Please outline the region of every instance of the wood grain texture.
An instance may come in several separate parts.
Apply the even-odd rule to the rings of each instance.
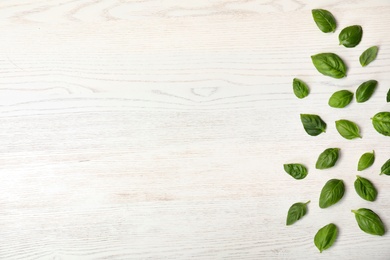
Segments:
[[[371,126],[370,118],[378,111],[390,111],[390,105],[384,100],[390,85],[390,35],[388,31],[390,2],[386,0],[363,1],[243,0],[186,1],[158,0],[2,0],[0,4],[0,121],[0,259],[307,259],[390,259],[390,234],[380,237],[371,236],[360,231],[350,210],[368,206],[382,217],[386,227],[390,229],[390,178],[378,175],[380,167],[390,156],[390,138],[379,135]],[[368,102],[359,105],[354,101],[346,109],[331,109],[326,103],[333,92],[342,89],[355,90],[360,83],[369,79],[379,80],[378,90]],[[379,190],[378,199],[373,203],[362,201],[353,189],[359,155],[374,149],[377,156],[375,164],[360,175],[369,178]],[[325,51],[338,53],[349,66],[347,78],[337,80],[320,75],[311,64],[310,55]],[[347,191],[341,202],[324,211],[317,206],[320,189],[329,178],[342,178],[345,182]],[[320,254],[313,244],[313,236],[319,228],[331,222],[339,226],[340,234],[333,248]],[[299,120],[299,113],[317,113],[329,124],[327,132],[315,138],[305,135]],[[329,9],[337,19],[338,28],[335,34],[322,34],[311,19],[312,8]],[[342,28],[354,24],[363,25],[363,40],[356,48],[348,49],[338,45],[337,36]],[[319,172],[314,166],[318,154],[328,147],[341,147],[341,158],[334,169]],[[363,139],[350,141],[340,138],[334,126],[334,121],[342,118],[354,121],[362,128]],[[308,215],[291,227],[285,227],[286,212],[292,203],[311,200]],[[308,178],[296,182],[284,172],[282,165],[288,162],[302,162],[310,168]],[[291,83],[294,77],[302,78],[311,86],[309,98],[298,100],[292,93]],[[378,59],[365,68],[361,68],[358,59],[361,52],[373,45],[379,45]]]

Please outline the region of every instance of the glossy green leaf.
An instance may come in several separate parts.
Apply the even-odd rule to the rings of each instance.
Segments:
[[[312,11],[312,15],[315,22],[318,27],[321,31],[325,33],[334,32],[336,29],[336,22],[334,17],[329,11],[322,9],[313,9]]]
[[[339,201],[340,201],[344,194],[345,190],[344,182],[342,180],[338,179],[330,179],[324,186],[321,191],[319,201],[319,207],[322,208],[327,208],[335,204]]]
[[[308,114],[301,114],[300,116],[304,129],[308,134],[312,136],[316,136],[326,131],[326,124],[318,115]]]
[[[378,192],[374,185],[367,179],[357,175],[357,178],[354,183],[355,190],[359,196],[365,200],[370,201],[375,201]]]
[[[357,88],[356,93],[356,99],[358,103],[362,103],[365,102],[370,99],[374,92],[377,86],[377,83],[379,83],[375,80],[371,80],[364,82]]]
[[[286,172],[287,173],[295,179],[300,180],[300,179],[304,179],[307,175],[308,173],[307,169],[304,165],[295,163],[291,163],[293,164],[284,164],[284,169]]]
[[[352,210],[352,211],[355,215],[356,220],[361,230],[369,234],[381,236],[385,234],[385,228],[383,223],[381,219],[376,213],[369,209],[365,208],[361,208],[357,210]]]
[[[388,160],[383,164],[381,168],[381,172],[380,174],[390,175],[390,159]]]
[[[354,94],[351,92],[347,90],[339,90],[341,91],[337,91],[332,94],[328,102],[329,106],[333,107],[334,108],[343,108],[345,107],[352,101],[353,97]]]
[[[372,118],[372,122],[373,126],[377,132],[381,134],[386,136],[390,136],[390,112],[379,112]]]
[[[296,203],[295,203],[289,208],[286,221],[286,225],[291,225],[293,224],[307,214],[307,204],[311,201],[309,201],[305,203],[300,202]]]
[[[339,37],[339,43],[343,45],[348,48],[350,48],[354,47],[359,44],[362,38],[363,31],[361,26],[357,25],[353,25],[345,28],[340,32]]]
[[[348,120],[342,119],[335,122],[336,128],[340,135],[345,138],[350,140],[353,139],[357,138],[361,138],[360,131],[359,127],[353,122]]]
[[[301,99],[307,97],[309,93],[309,88],[307,84],[301,80],[297,78],[294,78],[293,81],[293,91],[296,96],[297,97]]]
[[[337,55],[333,53],[322,53],[311,56],[312,62],[315,67],[321,74],[335,78],[339,79],[345,77],[346,75],[347,68],[343,60]]]
[[[339,153],[340,149],[338,148],[329,148],[325,150],[319,155],[319,156],[316,162],[316,169],[325,169],[333,167],[336,163],[339,157]]]
[[[358,166],[357,169],[358,171],[362,171],[370,167],[374,163],[375,159],[375,153],[373,150],[372,152],[368,152],[363,154],[360,158],[358,162]]]
[[[390,88],[387,93],[386,101],[389,102],[390,102]]]
[[[366,66],[376,59],[378,51],[378,47],[377,46],[373,46],[367,49],[360,55],[359,60],[362,67],[364,67]]]
[[[325,250],[330,248],[334,243],[336,240],[338,236],[338,229],[336,225],[332,223],[331,223],[327,225],[318,230],[314,238],[314,243],[320,252],[321,253]]]

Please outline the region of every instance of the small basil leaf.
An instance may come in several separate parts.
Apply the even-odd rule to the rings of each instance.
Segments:
[[[368,152],[363,154],[360,158],[358,162],[358,166],[357,169],[358,171],[362,171],[370,167],[374,163],[375,159],[375,153],[374,151],[372,152]]]
[[[337,238],[338,234],[338,229],[336,225],[332,223],[331,223],[327,225],[318,230],[314,238],[314,242],[315,246],[319,249],[320,253],[321,253],[325,250],[330,248],[333,244]]]
[[[390,102],[390,88],[387,93],[386,101],[389,102]]]
[[[374,92],[377,86],[377,83],[379,83],[375,80],[371,80],[364,82],[357,88],[356,93],[356,99],[358,103],[362,103],[365,102],[370,99]]]
[[[325,169],[333,167],[337,161],[339,157],[339,153],[340,149],[338,148],[329,148],[325,150],[319,155],[319,156],[316,162],[316,169]]]
[[[360,55],[359,60],[362,67],[364,67],[366,66],[376,59],[378,51],[378,47],[376,46],[372,46],[366,50]]]
[[[307,97],[309,93],[309,89],[306,83],[299,79],[295,78],[293,80],[293,91],[296,96],[297,97],[301,99]]]
[[[340,135],[345,138],[350,140],[356,138],[361,138],[360,131],[359,127],[353,122],[348,120],[343,119],[335,122],[336,128]]]
[[[322,208],[327,208],[335,204],[339,201],[340,201],[343,196],[345,191],[345,187],[343,181],[339,179],[330,179],[324,186],[321,191],[319,201],[319,207]]]
[[[354,26],[349,26],[345,28],[340,32],[339,37],[339,43],[343,45],[348,48],[350,48],[354,47],[360,43],[362,36],[363,31],[361,26],[357,25],[352,25]]]
[[[390,112],[379,112],[372,118],[372,122],[373,126],[377,132],[381,134],[386,136],[390,136]]]
[[[374,185],[367,179],[357,175],[357,178],[354,183],[355,190],[359,196],[365,200],[370,201],[375,201],[375,200],[377,196],[377,191]]]
[[[369,234],[381,236],[385,234],[385,228],[383,223],[379,216],[376,213],[369,209],[365,208],[361,208],[357,210],[352,210],[352,211],[355,215],[356,220],[361,230]]]
[[[333,53],[322,53],[311,56],[312,62],[315,67],[321,74],[335,78],[339,79],[345,77],[347,68],[343,60],[337,55]]]
[[[334,32],[336,28],[336,22],[334,17],[329,11],[322,9],[313,9],[312,11],[312,15],[315,22],[318,27],[322,32],[326,33],[330,32]]]
[[[328,102],[329,106],[336,108],[343,108],[345,107],[352,101],[353,97],[354,94],[351,92],[347,90],[341,90],[333,93]]]
[[[284,164],[284,169],[289,175],[298,180],[303,179],[307,176],[308,172],[306,167],[304,165],[295,163],[291,163],[293,164]]]
[[[305,203],[297,202],[299,203],[295,203],[289,208],[286,221],[286,225],[291,225],[293,224],[307,214],[307,204],[311,201],[309,201]]]
[[[381,168],[381,172],[380,174],[390,175],[390,159],[388,160],[383,164]]]
[[[308,114],[301,114],[300,116],[304,129],[308,134],[312,136],[316,136],[326,131],[326,124],[318,115]]]

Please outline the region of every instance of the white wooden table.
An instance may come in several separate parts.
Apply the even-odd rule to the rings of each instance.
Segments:
[[[375,133],[370,118],[377,112],[390,110],[385,98],[390,85],[390,2],[386,0],[365,1],[243,0],[136,1],[106,0],[2,0],[0,4],[0,250],[0,259],[307,259],[390,259],[390,231],[383,237],[371,236],[360,231],[350,210],[368,206],[381,216],[386,226],[390,230],[390,176],[379,176],[380,167],[390,156],[390,138]],[[354,101],[345,109],[332,109],[326,104],[332,92],[342,89],[355,90],[360,83],[375,78],[380,84],[369,102],[359,104]],[[372,168],[358,174],[371,180],[380,191],[376,202],[364,202],[353,189],[359,155],[372,150],[376,151],[376,160]],[[345,60],[349,68],[347,78],[338,80],[320,75],[312,65],[310,56],[322,52],[335,52]],[[347,192],[341,202],[327,209],[318,208],[319,193],[324,183],[331,178],[344,179]],[[332,248],[320,254],[313,243],[313,236],[319,228],[332,221],[340,228],[339,237]],[[299,113],[318,113],[328,124],[327,132],[317,137],[308,136],[302,129]],[[314,23],[310,13],[313,8],[323,8],[333,12],[339,26],[334,34],[323,34]],[[342,28],[359,23],[364,29],[363,39],[357,47],[348,49],[338,45],[338,35]],[[341,147],[341,157],[336,167],[324,171],[316,170],[314,166],[318,153],[329,147]],[[349,141],[339,137],[333,122],[342,118],[354,121],[362,128],[363,139]],[[286,212],[292,203],[310,200],[308,215],[292,226],[285,226]],[[309,174],[305,180],[295,181],[283,171],[283,163],[301,162],[308,166]],[[301,101],[293,95],[291,83],[294,76],[304,80],[311,86],[311,94]],[[377,60],[363,69],[358,62],[359,54],[374,44],[380,48]]]

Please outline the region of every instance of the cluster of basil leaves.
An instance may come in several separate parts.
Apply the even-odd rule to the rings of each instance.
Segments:
[[[346,77],[347,67],[342,59],[336,53],[319,53],[311,57],[313,65],[321,74],[338,79]],[[366,208],[361,208],[352,211],[361,230],[369,234],[381,236],[385,234],[385,227],[380,217],[373,210]],[[343,180],[337,179],[330,179],[323,187],[320,194],[319,203],[319,208],[327,208],[337,203],[344,196],[345,188]],[[333,222],[318,230],[314,237],[314,243],[320,252],[331,247],[337,238],[338,234],[338,228]],[[315,136],[325,132],[327,125],[320,116],[312,114],[301,114],[300,117],[303,127],[307,134]],[[313,9],[312,14],[313,18],[319,29],[324,33],[335,32],[337,25],[334,17],[329,11],[322,9]],[[354,25],[344,28],[339,35],[339,43],[348,48],[356,47],[362,39],[363,31],[361,25]],[[372,182],[364,177],[357,175],[354,183],[355,191],[362,199],[369,201],[375,201],[378,193]],[[327,148],[319,155],[315,165],[316,169],[327,169],[333,167],[339,159],[340,148]],[[335,126],[340,135],[346,139],[362,138],[358,125],[350,120],[342,119],[335,122]],[[390,136],[390,112],[380,112],[372,117],[372,123],[375,130],[382,135]],[[364,82],[356,89],[355,95],[357,103],[362,103],[368,101],[375,91],[378,83],[375,79]],[[340,90],[331,95],[328,102],[329,106],[336,108],[344,108],[352,101],[354,93],[348,90]],[[291,225],[306,215],[309,201],[294,203],[288,210],[286,225]],[[305,178],[308,173],[307,167],[300,163],[284,164],[284,170],[295,179],[300,180]],[[360,66],[365,67],[376,59],[378,51],[378,46],[372,46],[363,52],[359,58]],[[308,85],[300,79],[293,78],[293,92],[300,99],[307,97],[310,91]],[[375,160],[375,151],[362,154],[357,164],[357,170],[362,171],[372,166]],[[390,175],[390,158],[381,167],[381,174]],[[390,88],[385,101],[390,102]]]

